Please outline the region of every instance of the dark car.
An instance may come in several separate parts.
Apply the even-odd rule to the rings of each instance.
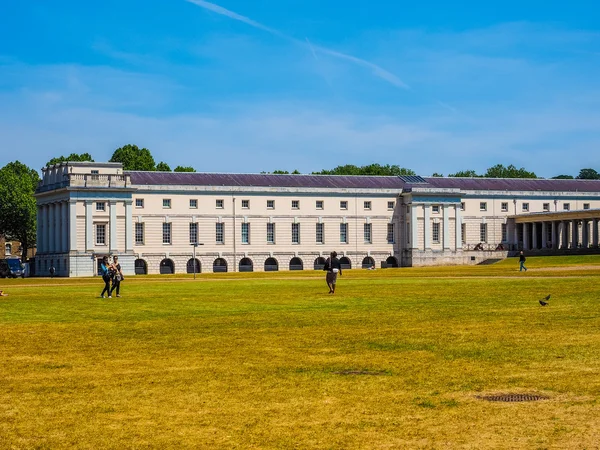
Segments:
[[[0,278],[13,277],[11,278],[24,277],[25,273],[23,266],[21,264],[19,259],[15,258],[8,259],[0,259]]]

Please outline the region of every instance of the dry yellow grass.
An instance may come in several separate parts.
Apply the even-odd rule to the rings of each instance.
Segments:
[[[195,282],[188,277],[129,277],[123,284],[123,298],[98,299],[101,283],[97,280],[0,280],[9,297],[0,297],[0,448],[539,448],[598,448],[600,437],[600,325],[599,298],[600,257],[528,260],[529,273],[517,273],[514,260],[487,267],[475,267],[349,271],[341,278],[337,294],[329,297],[321,272],[201,275]],[[550,398],[538,402],[506,403],[481,401],[477,396],[490,393],[543,393]],[[536,300],[552,292],[550,306],[541,308]],[[579,263],[586,270],[572,270]]]

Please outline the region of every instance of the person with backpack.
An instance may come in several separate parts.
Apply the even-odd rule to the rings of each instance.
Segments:
[[[124,277],[121,268],[120,264],[118,262],[118,257],[114,255],[112,267],[114,268],[112,279],[112,287],[110,291],[109,296],[110,297],[112,296],[112,292],[116,289],[116,297],[120,297],[120,284]]]
[[[337,254],[334,250],[330,255],[326,262],[323,270],[327,271],[326,277],[326,281],[329,288],[329,294],[335,294],[336,283],[338,274],[342,277],[342,270],[340,261],[337,258]]]
[[[110,283],[112,276],[112,267],[109,263],[108,256],[104,256],[100,265],[100,273],[105,284],[105,286],[100,296],[102,298],[106,298],[104,297],[105,291],[108,295],[108,298],[112,298],[111,294]]]

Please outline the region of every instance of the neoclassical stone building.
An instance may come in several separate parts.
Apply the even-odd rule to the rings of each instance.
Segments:
[[[320,269],[329,252],[336,249],[346,267],[389,267],[455,264],[474,264],[490,258],[501,258],[518,249],[543,252],[598,247],[598,220],[600,216],[600,181],[568,180],[350,176],[180,173],[123,171],[121,164],[68,162],[42,169],[43,179],[36,193],[38,206],[37,273],[45,274],[51,265],[60,276],[90,276],[96,274],[99,259],[105,255],[118,255],[125,273],[172,273]]]

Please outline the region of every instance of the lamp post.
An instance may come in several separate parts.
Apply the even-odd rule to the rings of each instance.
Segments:
[[[196,279],[196,247],[201,245],[205,245],[202,243],[198,243],[196,242],[190,245],[194,246],[193,247],[193,269],[194,279]]]

